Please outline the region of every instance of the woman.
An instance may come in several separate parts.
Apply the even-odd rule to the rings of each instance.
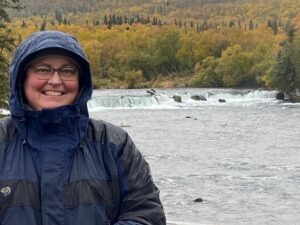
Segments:
[[[92,93],[91,75],[89,65],[78,43],[74,37],[58,31],[45,31],[34,33],[21,43],[14,54],[10,69],[10,95],[9,102],[11,117],[0,122],[0,225],[104,225],[108,224],[125,225],[133,225],[148,224],[155,225],[166,224],[163,209],[159,197],[158,189],[153,183],[148,164],[143,158],[126,132],[106,122],[90,119],[88,114],[87,103]]]

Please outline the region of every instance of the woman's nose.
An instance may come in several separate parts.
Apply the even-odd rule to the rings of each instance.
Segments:
[[[62,81],[58,73],[58,71],[54,71],[53,75],[51,77],[48,81],[48,83],[54,85],[58,85],[62,84]]]

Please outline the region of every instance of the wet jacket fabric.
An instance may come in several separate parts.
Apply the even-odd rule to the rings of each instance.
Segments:
[[[122,225],[161,225],[166,224],[164,213],[159,197],[159,192],[152,180],[149,166],[128,135],[125,131],[107,122],[90,119],[88,114],[87,103],[92,93],[91,75],[88,63],[79,45],[74,37],[55,31],[35,32],[21,44],[16,51],[10,67],[10,95],[9,102],[11,117],[0,120],[0,225],[105,225],[109,224]],[[34,111],[27,106],[23,95],[22,86],[24,79],[24,68],[29,61],[45,51],[60,49],[72,56],[79,63],[81,67],[79,96],[74,104],[46,110]]]

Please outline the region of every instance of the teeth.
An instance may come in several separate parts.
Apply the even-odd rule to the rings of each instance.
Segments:
[[[52,91],[45,91],[44,93],[45,95],[56,96],[61,96],[62,94],[62,92]]]

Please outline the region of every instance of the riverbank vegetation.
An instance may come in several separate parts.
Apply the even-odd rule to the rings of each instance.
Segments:
[[[80,42],[85,51],[90,62],[93,74],[94,88],[131,88],[154,87],[225,87],[244,88],[244,87],[277,89],[284,92],[291,92],[299,87],[300,73],[300,38],[297,30],[300,19],[299,11],[300,3],[296,1],[280,0],[263,1],[259,0],[175,0],[171,1],[163,0],[138,1],[134,0],[94,1],[89,0],[81,1],[74,1],[70,5],[68,1],[58,0],[51,4],[45,4],[41,1],[26,0],[26,7],[17,13],[13,13],[13,22],[7,25],[11,30],[17,44],[34,31],[55,29],[73,34]]]

